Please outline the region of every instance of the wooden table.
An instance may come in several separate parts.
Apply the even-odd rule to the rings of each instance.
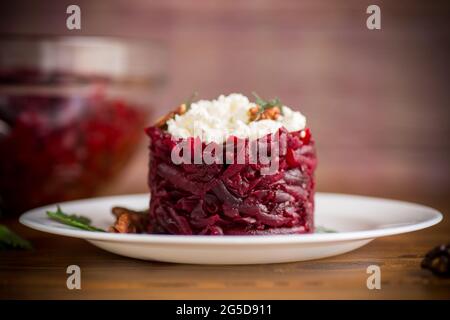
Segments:
[[[441,299],[450,299],[450,279],[441,279],[420,268],[421,257],[432,247],[450,240],[450,222],[445,218],[438,226],[414,233],[378,239],[368,245],[353,252],[339,256],[315,261],[265,265],[223,266],[184,265],[141,261],[117,256],[99,249],[82,240],[60,237],[31,230],[12,219],[3,222],[33,242],[35,251],[14,251],[0,252],[0,299],[106,299],[311,299]],[[373,263],[381,267],[381,290],[368,290],[366,286],[366,268]],[[70,290],[66,289],[67,265],[78,264],[81,268],[81,290]],[[449,200],[425,202],[446,213],[450,207]]]

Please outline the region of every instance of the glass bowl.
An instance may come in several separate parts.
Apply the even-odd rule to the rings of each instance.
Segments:
[[[109,183],[121,171],[133,154],[144,134],[144,130],[151,112],[152,94],[164,81],[164,48],[153,43],[142,43],[109,38],[69,37],[35,38],[7,38],[0,42],[0,155],[0,208],[2,214],[16,214],[33,207],[56,202],[92,196],[103,186]]]

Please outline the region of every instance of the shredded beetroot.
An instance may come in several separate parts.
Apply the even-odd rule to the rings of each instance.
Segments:
[[[282,127],[278,133],[286,142],[284,147],[280,149],[278,171],[269,175],[260,174],[264,165],[259,162],[255,164],[250,163],[248,156],[249,141],[245,139],[244,150],[235,150],[235,155],[225,154],[225,157],[232,157],[242,151],[246,152],[246,164],[174,164],[171,159],[171,150],[183,140],[174,140],[168,132],[156,127],[151,127],[146,130],[150,138],[150,166],[148,182],[151,193],[149,233],[177,234],[186,235],[194,234],[215,235],[243,235],[307,233],[313,231],[314,191],[314,171],[317,164],[314,144],[309,129],[296,132],[289,132]],[[230,137],[228,142],[238,140],[234,137]],[[199,142],[192,138],[192,145]],[[202,144],[202,151],[208,145]]]

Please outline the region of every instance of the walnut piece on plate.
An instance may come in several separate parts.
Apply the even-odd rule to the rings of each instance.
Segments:
[[[145,233],[147,229],[149,221],[148,216],[148,210],[142,211],[136,211],[121,207],[113,207],[112,212],[116,219],[115,223],[108,230],[109,232],[116,233]]]

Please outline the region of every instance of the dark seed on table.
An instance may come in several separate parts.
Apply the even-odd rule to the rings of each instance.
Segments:
[[[421,266],[423,268],[432,271],[435,275],[443,277],[450,277],[450,244],[445,245],[441,245],[434,248],[428,252],[422,261]]]

